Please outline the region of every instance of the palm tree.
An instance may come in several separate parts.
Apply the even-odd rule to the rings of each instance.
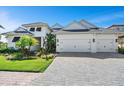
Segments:
[[[0,28],[5,29],[1,24],[0,27]]]
[[[16,46],[19,47],[21,50],[23,55],[24,54],[25,55],[26,54],[28,57],[30,53],[30,48],[31,48],[31,46],[38,45],[38,43],[39,43],[37,39],[35,39],[35,38],[27,35],[21,36],[21,38],[16,42]],[[26,51],[28,46],[28,51]],[[28,54],[28,55],[27,55]]]

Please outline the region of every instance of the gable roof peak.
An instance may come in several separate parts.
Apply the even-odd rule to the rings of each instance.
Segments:
[[[54,28],[63,28],[63,26],[58,23],[56,23],[51,27]]]
[[[82,25],[77,21],[73,20],[75,21],[73,21],[64,28],[62,29],[65,30],[81,30],[88,29],[86,27]]]
[[[91,28],[98,28],[98,27],[91,23],[83,19],[79,21],[80,24],[90,29]]]

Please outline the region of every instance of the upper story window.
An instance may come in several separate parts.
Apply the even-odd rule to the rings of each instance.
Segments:
[[[35,28],[30,28],[30,31],[35,31]]]
[[[113,28],[113,30],[120,30],[120,28]]]
[[[124,28],[120,28],[121,31],[124,31]]]
[[[41,31],[41,27],[37,27],[39,28],[36,28],[36,31]]]

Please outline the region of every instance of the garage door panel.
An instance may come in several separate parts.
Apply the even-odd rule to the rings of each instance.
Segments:
[[[60,48],[61,46],[61,51],[64,52],[90,52],[91,46],[90,42],[91,44],[90,39],[88,40],[89,39],[79,40],[75,40],[67,39],[63,39],[61,40],[60,41],[60,46],[61,44]]]
[[[111,39],[98,39],[97,42],[97,52],[113,52],[115,50],[114,47],[114,41]]]

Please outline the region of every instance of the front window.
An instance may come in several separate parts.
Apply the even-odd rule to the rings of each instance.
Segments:
[[[37,31],[41,31],[41,27],[39,27],[35,30]]]
[[[30,31],[35,31],[35,28],[30,28]]]
[[[15,42],[19,40],[21,38],[19,37],[14,37],[12,41],[13,42]]]

